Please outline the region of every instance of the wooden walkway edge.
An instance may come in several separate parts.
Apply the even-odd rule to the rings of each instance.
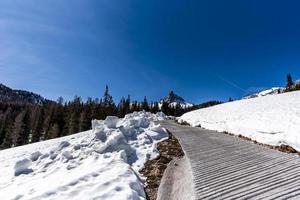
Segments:
[[[300,199],[300,157],[297,155],[284,153],[257,145],[229,135],[203,129],[179,125],[172,121],[164,121],[160,123],[178,138],[186,155],[189,159],[191,165],[194,181],[194,188],[197,199],[256,199]]]

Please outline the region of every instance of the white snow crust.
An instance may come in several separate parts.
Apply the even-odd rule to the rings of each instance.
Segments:
[[[146,199],[144,191],[143,179],[138,171],[142,168],[147,160],[156,158],[159,154],[156,148],[157,143],[167,138],[167,132],[159,125],[158,121],[166,118],[162,113],[154,114],[143,112],[137,112],[127,115],[122,119],[115,117],[109,117],[105,120],[93,120],[92,124],[93,128],[92,130],[64,137],[22,146],[0,151],[0,196],[2,200],[17,199],[58,199],[71,200],[94,199],[125,200]]]
[[[238,135],[242,135],[248,137],[261,143],[272,145],[288,145],[294,148],[298,151],[300,151],[300,91],[278,94],[267,96],[262,96],[255,98],[236,101],[222,104],[208,108],[201,109],[187,113],[178,119],[181,122],[187,122],[193,126],[200,126],[204,128],[222,132],[224,131]]]

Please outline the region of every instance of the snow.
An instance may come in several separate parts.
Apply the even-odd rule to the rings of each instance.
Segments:
[[[190,161],[185,155],[183,158],[172,160],[168,165],[166,170],[165,171],[158,189],[157,200],[191,200],[195,199],[194,183]]]
[[[283,144],[288,145],[300,151],[300,91],[296,91],[294,92],[284,93],[275,95],[265,96],[257,97],[259,98],[246,99],[222,104],[208,108],[201,109],[187,113],[178,119],[179,122],[186,122],[194,126],[200,126],[204,128],[222,132],[225,131],[237,135],[241,135],[248,137],[261,143],[272,145],[281,145]]]
[[[159,120],[166,119],[162,113],[154,114],[143,112],[137,112],[125,116],[125,118],[109,117],[105,120],[93,120],[92,125],[94,129],[65,137],[22,146],[0,151],[0,193],[1,199],[9,200],[10,199],[79,199],[107,199],[111,200],[142,199],[146,199],[143,182],[144,177],[139,174],[139,170],[143,168],[145,162],[149,159],[153,159],[158,156],[158,152],[156,148],[157,143],[167,138],[167,133],[159,124]]]
[[[193,104],[185,102],[181,103],[178,104],[180,104],[181,108],[188,108],[193,106]],[[176,107],[176,106],[178,103],[179,102],[173,102],[169,104],[170,106],[175,107]]]
[[[38,151],[33,153],[32,153],[30,157],[31,161],[36,161],[42,154]]]
[[[244,97],[243,99],[247,99],[252,98],[265,96],[270,95],[278,94],[284,92],[285,88],[279,87],[275,87],[265,90],[262,91],[258,93],[253,94],[249,96]]]
[[[18,161],[17,161],[14,167],[15,172],[15,176],[19,176],[21,174],[27,174],[32,172],[32,169],[29,168],[31,164],[31,160],[30,160],[26,158],[23,159]]]
[[[179,103],[181,102],[171,102],[173,103],[169,103],[169,107],[176,107],[177,104],[180,104],[180,107],[184,109],[187,108],[195,106],[194,105],[190,103],[184,102]],[[158,106],[160,110],[162,107],[162,103],[159,103]]]

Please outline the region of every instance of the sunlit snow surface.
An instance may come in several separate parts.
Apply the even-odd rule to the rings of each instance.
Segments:
[[[93,130],[80,133],[65,137],[23,146],[0,151],[0,198],[4,200],[15,199],[76,199],[80,200],[85,199],[114,199],[118,200],[127,199],[146,199],[143,186],[138,170],[142,168],[146,160],[154,158],[158,156],[158,152],[155,146],[157,142],[166,139],[167,135],[165,131],[158,123],[159,120],[163,120],[165,117],[161,112],[156,115],[144,112],[140,112],[127,115],[122,120],[115,117],[109,117],[105,120],[101,121],[95,120],[92,122]]]
[[[225,131],[238,135],[240,134],[258,141],[258,142],[273,145],[288,144],[300,152],[300,91],[292,92],[243,100],[226,103],[208,108],[201,109],[184,114],[178,121],[185,121],[194,126],[200,126],[210,130]]]

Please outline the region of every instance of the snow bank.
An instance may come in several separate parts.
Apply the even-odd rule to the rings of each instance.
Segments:
[[[283,93],[285,90],[285,88],[281,87],[273,87],[273,88],[261,91],[261,92],[253,94],[249,96],[244,97],[243,99],[247,99],[252,98],[261,97],[269,95],[273,95]]]
[[[274,95],[242,100],[223,104],[208,108],[196,110],[185,114],[179,118],[179,122],[187,122],[193,126],[199,126],[209,129],[219,131],[226,131],[237,135],[240,134],[262,143],[273,145],[279,145],[283,144],[291,146],[300,152],[300,91],[292,92]]]
[[[163,128],[159,125],[158,121],[166,118],[162,113],[154,114],[143,112],[138,112],[124,116],[123,120],[115,117],[109,117],[105,120],[93,120],[92,125],[94,129],[65,137],[37,143],[0,151],[0,193],[1,199],[76,199],[80,200],[85,199],[107,199],[111,200],[134,199],[146,199],[142,181],[138,171],[143,167],[145,162],[158,156],[158,152],[156,148],[156,143],[166,138],[167,134]]]

